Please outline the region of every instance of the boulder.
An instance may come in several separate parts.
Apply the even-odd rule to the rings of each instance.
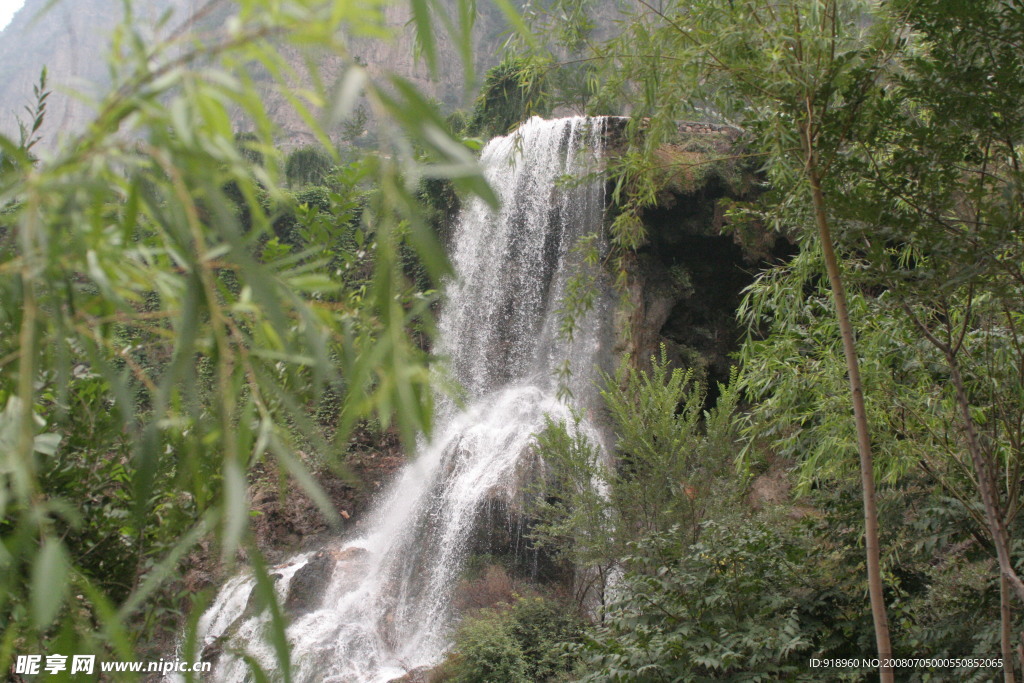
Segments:
[[[306,564],[295,572],[289,585],[284,607],[286,614],[293,618],[303,615],[319,607],[326,589],[331,579],[336,564],[336,560],[332,552],[325,550],[317,551]]]
[[[387,683],[429,683],[432,669],[424,666],[422,667],[417,667],[409,671],[405,675],[393,679]]]

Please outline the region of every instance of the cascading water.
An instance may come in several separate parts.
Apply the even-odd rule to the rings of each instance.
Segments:
[[[288,630],[297,681],[385,683],[413,668],[438,663],[450,643],[451,604],[471,538],[487,505],[499,500],[514,505],[519,483],[535,462],[530,453],[533,435],[543,429],[546,417],[570,420],[571,408],[557,398],[558,368],[568,358],[572,372],[568,381],[577,407],[587,410],[594,399],[593,380],[605,354],[604,340],[608,338],[607,295],[600,291],[570,343],[559,336],[559,309],[567,282],[578,264],[573,248],[584,235],[602,232],[605,185],[596,173],[603,153],[605,119],[572,118],[549,121],[533,118],[512,135],[490,141],[481,154],[486,176],[502,202],[500,212],[475,199],[463,209],[454,233],[453,260],[457,279],[449,284],[439,323],[438,353],[449,360],[451,372],[467,391],[464,408],[442,399],[437,415],[435,436],[405,468],[365,525],[367,533],[326,551],[331,579],[316,607],[294,618]],[[274,651],[262,636],[270,617],[247,610],[253,580],[238,576],[227,583],[199,623],[201,642],[224,644],[213,675],[216,680],[244,681],[248,666],[230,651],[245,650],[265,667],[274,668]],[[314,553],[306,553],[277,571],[276,586],[282,597]]]

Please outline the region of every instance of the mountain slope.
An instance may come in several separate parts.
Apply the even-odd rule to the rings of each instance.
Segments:
[[[52,92],[44,134],[49,141],[62,134],[81,129],[91,118],[91,108],[72,92],[95,97],[110,84],[106,58],[112,32],[123,17],[120,3],[109,0],[64,0],[47,9],[52,0],[27,0],[0,36],[0,133],[17,135],[17,119],[31,100],[32,88],[44,66],[48,67]],[[144,3],[136,3],[136,21],[141,26],[153,28],[161,14],[168,9],[175,9],[177,14],[190,10],[197,0],[149,0]]]
[[[121,3],[110,0],[63,0],[46,10],[53,0],[29,0],[0,35],[0,133],[16,137],[18,117],[25,118],[24,107],[31,103],[32,88],[43,66],[48,67],[52,91],[42,144],[48,146],[61,137],[82,129],[92,117],[92,107],[70,93],[77,92],[96,97],[109,87],[110,79],[106,58],[114,29],[123,18]],[[450,108],[467,104],[459,57],[451,40],[441,35],[438,41],[439,62],[438,79],[430,79],[424,66],[415,59],[407,5],[399,4],[386,8],[386,23],[398,31],[398,39],[388,42],[362,39],[350,41],[351,53],[376,76],[387,71],[412,80],[422,91]],[[206,3],[201,0],[149,0],[133,3],[136,25],[155,38],[181,23]],[[500,13],[489,7],[478,10],[474,46],[478,71],[495,64],[505,25]],[[311,141],[301,121],[295,118],[281,98],[268,90],[266,104],[281,129],[280,141],[286,147]],[[319,70],[328,83],[342,72],[342,60],[333,56],[317,58]],[[304,56],[296,52],[288,56],[297,73],[305,74]],[[158,20],[167,10],[173,10],[173,19],[161,30],[157,30]],[[202,23],[218,25],[226,12],[218,11]],[[245,121],[238,120],[237,127],[245,129]],[[340,139],[344,132],[334,131]]]

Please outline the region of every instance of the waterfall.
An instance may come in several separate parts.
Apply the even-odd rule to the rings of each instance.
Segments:
[[[437,664],[450,644],[452,615],[450,607],[476,527],[485,508],[496,502],[516,506],[520,483],[538,464],[531,452],[532,436],[544,428],[545,417],[570,420],[573,408],[558,398],[558,370],[567,359],[572,371],[567,381],[576,407],[584,412],[594,407],[594,375],[603,364],[609,335],[608,297],[604,285],[569,343],[559,333],[559,310],[568,279],[579,265],[575,246],[584,235],[601,232],[605,199],[603,182],[597,175],[603,152],[606,120],[576,117],[551,121],[533,118],[511,135],[490,141],[480,157],[488,181],[502,202],[497,212],[478,199],[464,206],[454,231],[452,257],[456,278],[447,285],[435,350],[466,392],[461,403],[440,399],[433,440],[422,445],[367,520],[363,537],[342,539],[333,547],[296,557],[275,571],[276,587],[283,600],[301,571],[315,562],[331,575],[322,594],[305,613],[295,615],[287,631],[298,681],[386,683],[414,667]],[[275,669],[273,649],[262,635],[270,618],[247,609],[253,581],[243,576],[228,581],[199,623],[200,642],[223,650],[215,664],[215,680],[244,681],[248,666],[230,650],[245,650],[268,670]],[[596,434],[584,419],[581,428]]]

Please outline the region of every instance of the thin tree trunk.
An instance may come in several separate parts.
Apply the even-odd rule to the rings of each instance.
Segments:
[[[1014,654],[1011,642],[1012,619],[1009,593],[1010,589],[1006,577],[1001,574],[1000,579],[1001,649],[1003,661],[1003,671],[1004,683],[1015,683],[1014,664]]]
[[[1018,661],[1022,663],[1022,670],[1024,670],[1024,632],[1020,632],[1020,641],[1017,645],[1017,649]]]
[[[996,551],[1001,575],[1008,583],[1019,600],[1024,601],[1024,585],[1012,564],[1009,548],[1009,539],[998,502],[991,464],[982,451],[970,410],[970,405],[954,350],[944,343],[939,345],[945,355],[956,394],[956,399],[961,411],[969,451],[977,480],[986,518]]]
[[[836,309],[850,384],[860,463],[865,523],[865,545],[869,592],[879,662],[879,674],[881,683],[893,683],[894,675],[890,662],[892,654],[880,566],[880,550],[872,450],[853,330],[850,322],[845,294],[834,249],[815,157],[808,140],[807,173],[811,186],[815,217]]]
[[[1010,590],[1024,604],[1024,585],[1012,563],[1009,538],[1003,514],[999,504],[993,463],[985,456],[977,432],[970,408],[970,404],[957,359],[958,346],[939,340],[913,313],[905,303],[904,308],[910,318],[930,343],[943,353],[955,391],[956,400],[961,413],[967,444],[984,509],[985,518],[996,552],[1000,573],[1001,643],[1004,662],[1004,681],[1014,681],[1010,630],[1012,626],[1009,597]],[[1024,644],[1024,632],[1020,636]]]

